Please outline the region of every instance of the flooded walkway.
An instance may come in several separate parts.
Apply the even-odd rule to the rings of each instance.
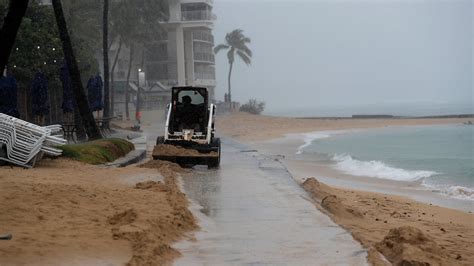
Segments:
[[[262,156],[237,143],[227,140],[223,144],[223,156],[220,170],[208,170],[200,167],[195,171],[195,175],[184,177],[183,184],[185,192],[195,205],[193,211],[198,218],[202,230],[195,233],[196,241],[185,241],[174,246],[179,249],[183,256],[174,263],[178,265],[351,265],[366,265],[366,252],[347,232],[332,222],[328,217],[317,210],[304,191],[293,180],[285,168],[277,161]]]

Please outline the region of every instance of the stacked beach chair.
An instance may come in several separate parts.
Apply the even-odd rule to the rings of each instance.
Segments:
[[[66,144],[67,141],[62,137],[60,125],[54,125],[43,127],[0,113],[0,148],[3,146],[6,152],[0,153],[0,160],[4,161],[28,168],[32,168],[38,160],[42,158],[43,154],[47,154],[53,156],[57,156],[61,155],[62,151],[53,147]]]

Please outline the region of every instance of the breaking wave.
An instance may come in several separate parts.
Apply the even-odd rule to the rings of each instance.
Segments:
[[[312,133],[307,133],[303,135],[304,137],[304,144],[298,147],[296,154],[302,154],[304,149],[309,146],[311,145],[314,140],[319,139],[329,138],[331,135],[331,133],[329,132],[314,132]]]
[[[356,176],[364,176],[401,181],[407,181],[411,182],[416,181],[438,174],[434,171],[412,170],[407,170],[399,168],[392,167],[380,161],[361,161],[353,158],[349,155],[345,154],[336,154],[332,159],[337,162],[334,166],[336,169],[348,174]]]
[[[422,185],[429,189],[433,192],[444,194],[450,197],[463,200],[467,200],[474,201],[474,189],[456,185],[448,186],[450,185],[436,185],[426,184],[424,181]]]

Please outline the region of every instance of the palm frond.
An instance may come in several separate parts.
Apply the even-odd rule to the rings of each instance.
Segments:
[[[251,60],[249,56],[240,50],[236,50],[238,51],[236,52],[238,56],[243,60],[246,65],[250,65],[251,64]]]
[[[250,43],[251,41],[252,40],[248,37],[244,37],[242,40],[243,43]]]
[[[253,53],[248,46],[244,43],[241,43],[235,47],[239,50],[240,50],[245,53],[248,57],[252,57]]]
[[[229,49],[230,47],[228,45],[224,44],[221,44],[217,45],[214,49],[214,53],[216,54],[220,51],[225,49]]]

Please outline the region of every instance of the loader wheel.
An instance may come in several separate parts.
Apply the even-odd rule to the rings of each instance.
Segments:
[[[158,138],[157,136],[156,145],[164,144],[165,142],[165,140],[163,136],[159,136]]]
[[[215,137],[211,143],[211,147],[215,148],[216,147],[217,147],[218,157],[214,158],[210,158],[208,164],[208,168],[218,168],[220,164],[221,150],[221,146],[220,139]]]

